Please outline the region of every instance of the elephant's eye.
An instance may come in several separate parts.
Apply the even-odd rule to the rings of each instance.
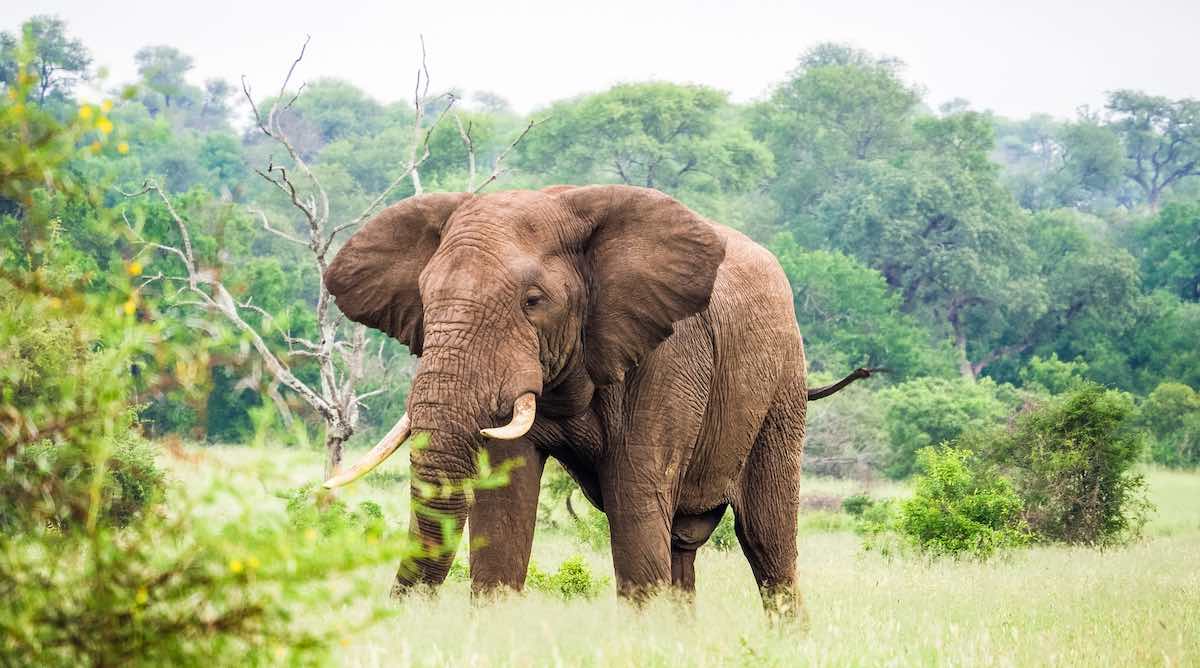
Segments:
[[[523,302],[523,308],[528,309],[534,308],[544,301],[544,295],[538,292],[532,292],[525,295]]]

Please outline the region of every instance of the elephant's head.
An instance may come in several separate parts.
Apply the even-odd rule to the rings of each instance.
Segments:
[[[381,212],[350,239],[324,274],[325,283],[348,318],[386,332],[421,357],[411,388],[406,415],[366,459],[330,481],[327,486],[342,484],[362,475],[398,448],[411,431],[430,435],[426,444],[412,453],[413,481],[454,487],[473,476],[482,438],[522,438],[536,419],[579,414],[588,408],[595,386],[620,382],[627,371],[673,332],[673,324],[706,308],[725,249],[724,240],[709,223],[672,198],[653,190],[620,186],[589,186],[486,194],[432,194],[412,197]],[[462,492],[439,498],[420,498],[419,484],[413,484],[414,501],[453,522],[417,515],[409,531],[425,545],[445,545],[444,528],[462,531],[469,503]],[[445,577],[453,555],[441,554],[402,565],[399,581],[401,587],[420,582],[439,584]]]

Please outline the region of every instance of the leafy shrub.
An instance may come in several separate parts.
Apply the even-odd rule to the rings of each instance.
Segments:
[[[877,502],[865,493],[854,494],[843,499],[842,504],[843,511],[855,517],[860,517],[872,506]]]
[[[1023,515],[1036,534],[1046,540],[1097,545],[1118,543],[1138,538],[1151,506],[1145,499],[1144,477],[1133,470],[1144,448],[1142,435],[1132,428],[1136,412],[1131,396],[1089,382],[1066,394],[1047,401],[1020,414],[1010,428],[972,433],[960,443],[985,455],[995,464],[1001,466],[1011,477],[1024,504]]]
[[[729,551],[734,549],[738,544],[736,535],[734,517],[731,509],[727,509],[706,544],[711,546],[719,551]]]
[[[1010,386],[999,385],[987,378],[975,381],[965,379],[919,378],[890,388],[880,393],[888,404],[884,424],[891,444],[884,468],[886,475],[896,479],[905,478],[915,472],[917,464],[916,452],[923,448],[952,441],[965,431],[998,424],[1016,403],[1016,394]]]
[[[937,556],[970,555],[986,559],[1000,549],[1022,546],[1029,541],[1029,533],[1021,517],[1022,503],[1009,480],[982,466],[970,451],[949,447],[921,449],[918,453],[918,465],[922,472],[915,480],[913,496],[901,504],[897,524],[898,531],[923,552]]]
[[[302,530],[312,528],[318,530],[322,536],[329,536],[348,529],[355,529],[374,536],[382,534],[386,524],[381,508],[376,502],[364,501],[358,504],[357,510],[351,511],[344,501],[319,493],[316,483],[312,483],[279,496],[287,500],[286,511],[289,522],[293,527]]]
[[[1166,382],[1161,384],[1149,395],[1140,408],[1138,423],[1151,437],[1150,458],[1156,463],[1171,467],[1189,467],[1200,466],[1200,393],[1181,383]]]
[[[1028,365],[1019,370],[1019,376],[1024,387],[1052,395],[1063,393],[1077,386],[1083,381],[1088,365],[1085,361],[1078,359],[1071,361],[1063,361],[1058,358],[1057,353],[1051,353],[1050,357],[1044,359],[1036,355],[1031,358]]]
[[[534,562],[530,564],[526,585],[532,590],[550,594],[569,600],[575,598],[592,599],[599,595],[609,584],[609,578],[594,576],[581,555],[575,555],[564,561],[554,573],[546,573],[540,570]]]
[[[164,489],[164,476],[156,463],[157,449],[134,435],[126,435],[109,446],[101,483],[98,487],[97,522],[108,526],[123,527],[133,521],[161,496]],[[46,480],[52,476],[60,483],[85,487],[90,485],[95,473],[95,466],[91,460],[71,456],[71,450],[50,441],[42,441],[25,448],[8,462],[6,475],[0,481],[0,499],[8,500],[22,498],[28,490],[43,487]],[[59,504],[53,494],[24,503],[7,502],[0,504],[0,533],[8,534],[47,525],[61,531],[78,529],[84,526],[91,508],[76,504]]]

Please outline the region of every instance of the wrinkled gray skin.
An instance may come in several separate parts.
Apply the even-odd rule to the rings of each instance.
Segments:
[[[325,282],[347,317],[387,332],[421,356],[407,405],[415,433],[430,433],[428,445],[411,454],[415,480],[459,482],[474,475],[478,451],[486,447],[492,462],[523,458],[507,487],[479,492],[471,505],[463,495],[416,500],[450,517],[460,533],[469,516],[472,589],[522,588],[529,563],[540,479],[547,456],[561,461],[593,504],[608,515],[618,592],[635,598],[663,584],[694,592],[694,558],[730,505],[735,513],[736,533],[769,610],[790,613],[800,608],[795,584],[798,495],[806,409],[805,358],[786,278],[773,255],[736,231],[714,224],[659,191],[621,186],[555,187],[540,191],[512,191],[484,195],[434,194],[410,198],[380,213],[347,242],[325,274]],[[526,391],[537,394],[537,418],[529,434],[515,441],[485,441],[479,429],[507,423],[515,399]],[[453,556],[443,550],[439,556],[401,563],[395,591],[444,582]],[[413,536],[434,547],[446,538],[438,521],[418,515],[411,528]]]

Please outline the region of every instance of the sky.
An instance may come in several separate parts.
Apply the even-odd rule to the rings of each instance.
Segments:
[[[194,83],[215,77],[236,81],[245,74],[258,95],[275,90],[307,34],[312,36],[310,48],[296,75],[300,82],[330,75],[347,79],[384,102],[410,98],[424,35],[433,89],[489,90],[507,98],[519,112],[530,112],[557,99],[600,90],[618,82],[656,80],[705,84],[728,92],[738,103],[759,98],[786,75],[804,49],[824,41],[843,42],[906,62],[906,78],[924,88],[930,106],[963,97],[975,108],[1015,118],[1041,112],[1069,118],[1083,104],[1101,107],[1105,91],[1129,87],[1171,97],[1200,97],[1194,46],[1200,29],[1200,0],[1009,1],[945,0],[934,2],[885,0],[805,2],[608,0],[604,2],[424,0],[420,3],[287,0],[283,2],[138,0],[4,0],[0,13],[0,30],[15,30],[23,19],[38,13],[58,14],[89,48],[98,64],[108,66],[112,84],[134,80],[133,53],[148,44],[171,44],[195,58]]]

